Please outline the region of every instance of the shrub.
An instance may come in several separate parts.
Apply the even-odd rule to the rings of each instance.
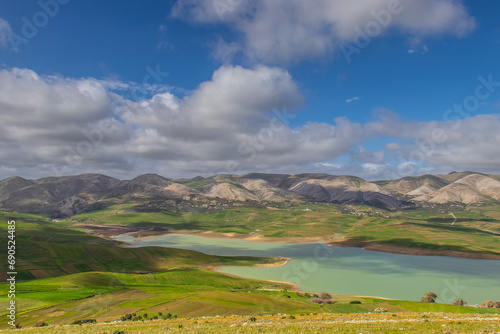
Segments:
[[[251,322],[255,322],[257,319],[258,318],[252,317],[249,319]]]
[[[71,325],[76,325],[89,324],[93,324],[97,323],[96,319],[86,319],[84,320],[76,320],[71,323]]]
[[[486,301],[483,301],[481,305],[481,308],[492,308],[494,307],[494,303],[490,300]]]
[[[127,314],[126,313],[125,318],[128,320],[132,319],[132,315],[131,314]]]
[[[290,315],[289,318],[290,319],[294,320],[295,319],[296,319],[294,315]]]
[[[333,304],[337,301],[330,299],[312,298],[308,300],[308,301],[319,304]]]
[[[321,299],[331,299],[332,296],[328,293],[324,292],[322,292],[321,295]]]
[[[34,326],[35,327],[45,327],[49,325],[44,321],[39,321],[35,323]]]
[[[359,301],[354,300],[356,301],[352,301],[348,304],[363,304],[361,303],[363,302]]]
[[[283,297],[288,298],[292,298],[288,295],[283,295]]]
[[[299,291],[295,291],[296,296],[300,297],[301,295]]]
[[[455,299],[455,301],[451,304],[459,306],[463,306],[467,304],[464,300],[463,302],[463,299]]]
[[[500,308],[500,301],[496,301],[498,302],[495,302],[493,307],[496,308]]]
[[[431,303],[435,303],[437,296],[436,294],[432,292],[429,292],[425,294],[424,297],[421,298],[421,302]]]

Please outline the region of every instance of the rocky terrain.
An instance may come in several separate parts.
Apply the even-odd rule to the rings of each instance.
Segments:
[[[370,182],[354,176],[343,176],[323,174],[297,174],[299,175],[253,173],[239,176],[223,174],[205,178],[199,176],[191,179],[170,179],[154,174],[145,174],[131,180],[122,180],[99,174],[86,174],[74,176],[52,177],[30,180],[19,177],[13,177],[0,181],[0,209],[36,213],[43,213],[58,217],[70,216],[91,209],[97,209],[111,199],[130,198],[139,202],[153,199],[157,202],[181,205],[183,201],[201,200],[211,204],[215,200],[224,200],[233,202],[274,203],[281,203],[298,201],[361,204],[392,210],[400,208],[403,204],[408,205],[458,204],[463,205],[495,203],[500,200],[500,177],[496,175],[489,175],[471,172],[463,172],[444,175],[426,175],[402,178],[397,180]]]

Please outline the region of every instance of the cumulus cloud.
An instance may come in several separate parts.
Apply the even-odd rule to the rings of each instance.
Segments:
[[[217,2],[197,0],[178,0],[170,14],[174,17],[197,23],[224,24],[239,33],[240,41],[218,42],[215,55],[225,58],[241,49],[250,60],[278,63],[287,63],[330,54],[342,43],[354,41],[360,32],[371,24],[379,24],[381,34],[391,29],[398,31],[410,37],[413,43],[421,41],[424,37],[445,34],[449,34],[460,37],[465,35],[475,28],[475,20],[468,13],[460,0],[360,0],[356,1],[334,0],[318,0],[313,2],[304,0],[242,1],[230,2],[221,7],[215,6]]]
[[[129,177],[148,172],[155,172],[174,177],[251,171],[297,173],[311,171],[352,174],[373,179],[391,178],[431,171],[471,170],[499,173],[500,159],[500,115],[482,115],[454,121],[404,122],[389,111],[381,111],[374,120],[364,124],[357,123],[345,118],[337,118],[331,123],[310,122],[300,126],[291,126],[295,110],[304,103],[293,77],[283,69],[264,66],[245,68],[238,66],[223,66],[214,72],[212,79],[201,84],[189,94],[178,96],[167,88],[154,90],[153,96],[137,99],[127,98],[116,93],[136,88],[132,84],[86,78],[77,79],[41,76],[31,70],[15,68],[0,70],[0,177],[19,175],[31,177],[89,172],[100,172],[121,177]],[[391,142],[377,150],[367,150],[364,143],[390,137]]]
[[[12,34],[12,30],[9,23],[4,19],[0,17],[0,47],[7,47],[8,45],[8,37],[11,32]]]
[[[34,169],[63,164],[67,164],[68,148],[85,152],[89,161],[100,162],[105,162],[110,159],[103,147],[101,151],[91,155],[87,151],[96,150],[88,145],[77,145],[88,140],[88,135],[100,140],[95,134],[98,128],[106,130],[117,126],[119,122],[114,119],[112,103],[104,86],[95,79],[83,79],[77,80],[65,78],[43,77],[28,69],[14,68],[0,71],[0,115],[2,119],[0,126],[0,144],[2,148],[0,155],[0,161],[3,168],[16,167],[24,167]],[[107,143],[120,141],[124,138],[123,131],[117,131],[113,134],[108,133]],[[45,169],[45,174],[50,173]]]

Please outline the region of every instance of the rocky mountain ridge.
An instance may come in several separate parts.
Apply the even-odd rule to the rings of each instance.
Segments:
[[[404,177],[398,180],[370,182],[355,176],[320,174],[301,174],[295,175],[254,173],[243,175],[235,175],[221,174],[205,178],[200,176],[189,179],[171,179],[155,174],[145,174],[130,180],[121,180],[101,174],[87,174],[72,176],[42,178],[35,180],[28,180],[21,177],[12,177],[0,181],[0,209],[25,212],[50,214],[55,217],[70,216],[95,207],[108,200],[128,197],[140,202],[153,198],[157,201],[168,201],[176,203],[196,199],[208,200],[219,199],[241,202],[267,203],[292,202],[296,201],[362,204],[392,210],[398,209],[404,204],[420,205],[445,204],[455,203],[463,205],[495,203],[500,201],[500,176],[469,172],[444,175],[428,175]]]

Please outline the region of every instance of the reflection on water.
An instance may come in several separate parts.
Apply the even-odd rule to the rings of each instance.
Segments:
[[[158,246],[193,250],[213,255],[238,256],[277,256],[293,258],[287,265],[273,268],[225,267],[219,269],[220,272],[251,278],[284,281],[298,284],[300,289],[305,291],[374,296],[411,300],[419,300],[427,291],[434,291],[438,296],[438,302],[451,303],[457,298],[461,298],[471,304],[480,303],[484,300],[500,300],[500,261],[436,256],[421,256],[393,254],[363,250],[356,248],[331,248],[321,242],[309,243],[283,243],[255,242],[237,239],[204,238],[199,236],[170,234],[137,241],[128,235],[116,236],[117,240],[127,242],[135,247]]]

